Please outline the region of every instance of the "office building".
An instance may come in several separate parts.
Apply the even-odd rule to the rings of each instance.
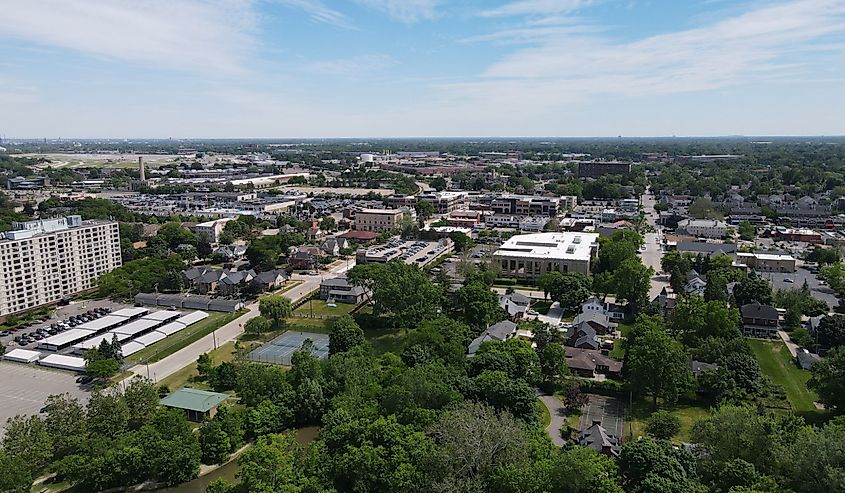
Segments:
[[[630,175],[631,171],[631,163],[617,162],[593,161],[580,161],[578,164],[578,174],[579,178],[598,178],[607,175]]]
[[[786,254],[770,253],[747,253],[741,252],[737,254],[736,265],[744,267],[760,272],[776,272],[787,273],[796,272],[797,268],[796,259],[790,255]]]
[[[491,202],[491,208],[495,214],[512,215],[521,215],[526,216],[530,215],[555,216],[560,212],[561,203],[561,199],[557,197],[544,197],[521,195],[502,194],[494,198]]]
[[[379,232],[390,232],[400,228],[401,223],[405,213],[399,209],[362,209],[356,213],[355,220],[355,228],[360,231]]]
[[[728,224],[722,221],[707,219],[686,219],[678,222],[678,230],[683,230],[688,234],[695,237],[710,238],[723,238],[727,236],[728,228]]]
[[[99,276],[122,265],[118,222],[112,221],[83,221],[79,215],[61,218],[15,223],[12,230],[1,234],[0,241],[0,316],[21,312],[57,302],[96,286],[95,281]]]
[[[416,196],[396,196],[388,199],[388,204],[393,207],[400,207],[404,206],[413,207],[420,200],[430,202],[434,207],[436,213],[441,214],[447,214],[460,209],[465,209],[468,199],[468,194],[465,192],[445,192],[430,192],[421,194]]]
[[[503,244],[493,255],[494,262],[501,268],[501,277],[513,277],[523,279],[535,279],[547,272],[557,271],[562,273],[575,272],[587,275],[590,270],[590,264],[598,249],[598,233],[579,233],[563,232],[561,233],[541,233],[513,236]]]

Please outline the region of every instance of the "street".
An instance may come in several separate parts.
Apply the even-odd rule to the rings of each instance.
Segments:
[[[257,300],[246,307],[247,312],[222,327],[171,355],[149,365],[143,364],[136,365],[128,370],[133,373],[123,383],[137,376],[147,377],[156,382],[172,374],[196,361],[199,355],[210,351],[237,338],[243,331],[244,324],[249,320],[259,315]],[[355,260],[336,266],[331,271],[312,276],[297,274],[292,275],[292,279],[302,281],[299,285],[285,292],[283,296],[294,302],[303,298],[313,291],[318,289],[322,279],[335,278],[355,266]]]
[[[669,284],[667,277],[656,274],[661,271],[661,262],[663,255],[663,251],[661,243],[662,239],[662,234],[659,226],[656,222],[657,213],[654,211],[655,199],[648,189],[641,197],[643,210],[645,211],[647,223],[656,231],[644,234],[644,242],[645,250],[640,253],[644,265],[654,268],[655,274],[651,279],[651,285],[649,293],[649,301],[654,299],[660,292],[663,288]]]

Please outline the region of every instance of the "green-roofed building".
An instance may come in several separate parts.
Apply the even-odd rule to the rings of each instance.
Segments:
[[[229,395],[222,393],[212,392],[184,387],[177,390],[160,400],[160,404],[167,407],[184,410],[187,414],[188,419],[199,422],[205,419],[214,417],[220,404],[228,399]]]

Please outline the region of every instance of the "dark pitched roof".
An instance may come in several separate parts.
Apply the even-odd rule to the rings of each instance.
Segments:
[[[581,446],[588,447],[593,449],[600,453],[608,449],[614,455],[619,455],[619,439],[610,433],[599,423],[593,423],[591,426],[579,434],[578,441]]]
[[[762,305],[757,302],[744,305],[741,308],[742,318],[754,318],[772,320],[777,320],[779,316],[777,309],[771,305]]]
[[[733,244],[719,244],[695,242],[679,242],[676,249],[680,252],[705,253],[709,254],[722,253],[728,254],[736,252],[736,246]]]
[[[622,369],[623,363],[603,354],[599,350],[585,349],[581,349],[573,347],[565,347],[567,366],[572,369],[581,370],[595,371],[596,366],[603,366],[608,367],[610,372],[619,373]]]
[[[809,351],[800,350],[796,356],[799,366],[803,369],[808,370],[822,359],[818,354],[807,352]]]
[[[694,360],[690,360],[690,366],[691,370],[694,376],[698,377],[703,371],[719,369],[719,365]]]

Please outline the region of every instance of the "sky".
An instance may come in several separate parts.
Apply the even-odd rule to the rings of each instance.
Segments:
[[[845,135],[845,0],[5,0],[0,17],[0,134],[10,138],[319,138],[323,137],[608,136]]]

